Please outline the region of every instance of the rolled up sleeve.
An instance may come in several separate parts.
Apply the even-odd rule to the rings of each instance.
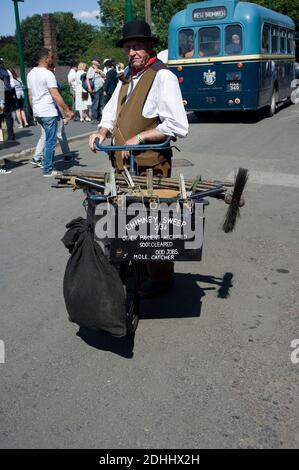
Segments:
[[[153,90],[154,98],[156,101],[157,113],[161,122],[156,129],[166,135],[174,137],[184,137],[188,134],[189,126],[181,92],[177,78],[173,73],[168,70],[159,71],[155,80],[155,89]]]

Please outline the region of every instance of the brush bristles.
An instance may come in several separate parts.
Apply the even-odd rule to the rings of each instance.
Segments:
[[[226,233],[231,233],[235,228],[237,219],[240,215],[239,205],[242,194],[248,179],[248,169],[239,168],[235,181],[234,190],[233,189],[232,199],[226,214],[222,229]]]

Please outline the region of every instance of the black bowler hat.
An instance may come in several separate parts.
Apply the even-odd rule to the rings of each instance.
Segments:
[[[122,47],[125,42],[130,40],[137,39],[148,39],[155,43],[159,42],[157,38],[151,35],[151,30],[149,25],[147,22],[140,20],[134,20],[129,22],[125,23],[123,30],[123,38],[116,43],[117,47]]]

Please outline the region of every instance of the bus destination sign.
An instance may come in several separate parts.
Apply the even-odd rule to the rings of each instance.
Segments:
[[[195,21],[217,20],[226,18],[227,14],[227,10],[225,6],[222,6],[218,7],[198,8],[194,10],[192,14],[194,22]]]

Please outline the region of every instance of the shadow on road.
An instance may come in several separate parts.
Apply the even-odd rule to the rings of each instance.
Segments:
[[[202,304],[201,298],[205,296],[205,291],[214,290],[219,286],[217,297],[224,299],[229,297],[229,291],[232,285],[233,273],[225,273],[223,278],[208,275],[192,274],[185,274],[179,273],[175,275],[175,286],[172,292],[160,298],[148,300],[143,300],[141,307],[141,319],[168,318],[177,318],[200,317]],[[197,284],[211,284],[216,287],[201,287]]]
[[[202,123],[227,124],[241,123],[244,124],[255,124],[259,122],[264,119],[263,113],[260,109],[259,111],[252,111],[240,112],[236,111],[226,112],[200,112],[192,113],[188,114],[188,120],[190,124]]]
[[[35,134],[28,128],[27,128],[20,130],[16,131],[15,136],[15,140],[13,141],[6,141],[0,144],[0,151],[2,150],[9,149],[22,144],[23,143],[18,141],[24,138],[33,136]]]
[[[55,170],[60,171],[67,170],[73,167],[85,167],[89,165],[80,163],[81,158],[79,156],[79,151],[73,151],[70,153],[71,161],[65,161],[62,154],[58,155],[54,160],[55,164]],[[6,170],[11,170],[16,168],[21,167],[30,163],[29,159],[25,159],[16,161],[4,158],[3,157],[3,161],[5,165]]]
[[[80,328],[77,334],[85,343],[94,348],[105,351],[110,351],[123,357],[129,359],[133,358],[134,340],[134,336],[127,336],[123,338],[117,338],[110,335],[108,333],[89,330],[85,328],[80,327]]]
[[[179,273],[175,275],[175,287],[171,293],[157,299],[145,300],[141,301],[141,309],[140,320],[169,318],[181,318],[200,317],[202,304],[201,299],[207,290],[215,290],[219,287],[216,297],[224,299],[229,297],[229,291],[232,286],[233,273],[226,272],[222,278],[208,275],[192,274],[187,274]],[[133,357],[134,343],[134,337],[116,338],[104,332],[99,332],[80,327],[77,336],[90,346],[99,350],[109,351],[129,359]],[[212,284],[215,287],[201,287],[196,283]]]
[[[70,152],[70,161],[65,161],[62,154],[57,155],[55,158],[55,168],[58,172],[59,171],[67,170],[75,166],[86,167],[89,165],[80,163],[81,157],[79,157],[79,153],[77,150],[73,150],[75,151]]]
[[[7,159],[3,159],[5,165],[5,169],[7,170],[11,170],[17,168],[22,167],[28,164],[28,160],[26,159],[15,161]]]
[[[7,149],[9,149],[13,147],[21,145],[21,143],[16,140],[14,141],[6,141],[3,143],[2,141],[0,144],[0,151]]]
[[[203,123],[226,124],[232,124],[236,123],[249,124],[256,124],[265,119],[264,109],[260,109],[255,111],[232,111],[222,112],[218,111],[204,112],[200,112],[200,111],[192,113],[193,112],[188,113],[188,119],[189,123]],[[279,114],[283,110],[291,106],[293,104],[290,102],[280,104],[275,114]]]

